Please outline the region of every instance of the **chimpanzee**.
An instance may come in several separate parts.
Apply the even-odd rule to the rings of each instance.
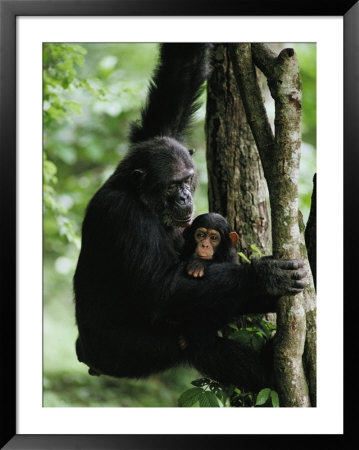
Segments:
[[[185,240],[183,249],[181,255],[187,274],[196,278],[202,278],[206,267],[214,262],[237,262],[238,258],[235,248],[239,238],[235,231],[231,231],[227,220],[219,214],[215,213],[207,213],[196,217],[190,226],[186,227],[183,234]],[[188,324],[184,323],[180,324],[172,319],[172,323],[178,325],[180,330],[179,343],[181,350],[187,349],[189,343],[188,339],[192,334],[192,340],[197,340],[196,333],[202,329],[192,322],[193,330],[189,329]],[[213,333],[218,331],[216,325],[214,325]]]
[[[185,241],[182,253],[182,258],[187,261],[186,269],[188,274],[196,278],[203,277],[204,273],[205,267],[214,262],[237,262],[237,254],[235,248],[239,238],[235,231],[230,231],[228,223],[224,217],[216,213],[207,213],[199,216],[193,221],[191,225],[185,229],[183,234]]]
[[[76,345],[78,359],[90,367],[90,372],[118,377],[144,377],[183,363],[189,363],[203,373],[220,381],[251,387],[262,386],[261,362],[252,354],[243,352],[236,344],[215,336],[192,343],[187,352],[182,351],[178,344],[178,330],[167,319],[173,316],[195,321],[204,331],[208,323],[219,327],[232,314],[275,311],[277,296],[299,293],[305,287],[303,263],[295,260],[262,260],[243,267],[231,262],[211,264],[206,271],[206,280],[189,277],[182,269],[180,254],[183,244],[183,229],[192,221],[193,207],[192,197],[197,179],[190,151],[183,144],[184,134],[197,107],[202,85],[208,70],[207,64],[208,44],[162,44],[160,54],[160,59],[150,86],[147,103],[138,122],[133,125],[130,135],[130,149],[114,172],[89,202],[82,227],[82,246],[74,278],[76,317],[79,334]]]

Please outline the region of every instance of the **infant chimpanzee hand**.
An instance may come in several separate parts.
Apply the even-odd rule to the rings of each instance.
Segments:
[[[307,272],[304,268],[304,261],[300,260],[276,260],[269,257],[265,257],[258,260],[252,260],[252,268],[254,277],[254,281],[257,285],[261,293],[272,296],[277,296],[294,295],[300,293],[308,284],[306,278]]]
[[[192,258],[187,265],[186,269],[188,274],[189,275],[194,277],[195,278],[199,277],[203,277],[204,273],[205,265],[204,261],[198,258]]]

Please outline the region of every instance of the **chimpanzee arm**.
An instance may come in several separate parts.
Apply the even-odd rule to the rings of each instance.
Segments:
[[[303,262],[295,260],[275,260],[264,258],[259,260],[252,261],[251,265],[240,265],[229,263],[213,264],[209,265],[203,278],[195,279],[179,271],[173,277],[169,296],[167,298],[167,303],[164,307],[170,314],[181,315],[194,311],[217,309],[220,305],[222,309],[234,310],[239,314],[262,312],[272,312],[276,310],[276,302],[278,297],[284,295],[291,295],[301,292],[307,283],[303,280],[307,273],[303,268]]]
[[[293,261],[278,261],[264,258],[247,265],[239,265],[232,263],[215,263],[208,265],[202,278],[196,279],[186,274],[184,264],[179,262],[173,249],[163,232],[148,210],[126,196],[105,186],[93,199],[88,208],[83,228],[83,244],[75,277],[76,304],[82,320],[90,318],[96,321],[99,315],[110,318],[121,317],[129,317],[136,312],[150,321],[173,314],[180,315],[202,310],[211,310],[236,311],[244,313],[273,311],[275,304],[272,300],[270,306],[262,298],[300,292],[303,287],[305,273],[301,263]],[[141,212],[142,221],[137,220]],[[93,314],[95,307],[97,312]]]
[[[186,268],[187,274],[195,278],[203,276],[206,269],[210,265],[214,263],[211,261],[204,260],[195,255],[190,258],[190,259],[187,263]]]

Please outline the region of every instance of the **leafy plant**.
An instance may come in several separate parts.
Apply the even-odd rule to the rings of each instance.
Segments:
[[[279,400],[277,392],[268,388],[265,388],[260,391],[257,395],[255,406],[268,406],[279,407]]]
[[[265,387],[257,393],[243,391],[240,386],[229,385],[223,385],[216,381],[209,378],[201,378],[190,382],[195,387],[184,392],[180,397],[178,402],[179,406],[186,407],[191,407],[195,406],[204,407],[248,407],[271,406],[275,407],[279,406],[279,400],[276,391]],[[241,327],[234,323],[228,325],[228,330],[223,331],[227,338],[236,340],[243,345],[252,347],[256,352],[260,352],[267,341],[272,338],[277,327],[260,314],[255,314],[246,318],[251,326]],[[214,400],[215,396],[217,403]]]
[[[200,378],[190,382],[194,387],[183,392],[178,401],[178,407],[261,407],[265,406],[270,407],[279,407],[279,401],[277,392],[269,388],[264,388],[256,394],[249,392],[242,392],[239,388],[232,385],[225,386],[216,381],[209,378]]]
[[[178,406],[183,407],[192,407],[196,406],[203,407],[220,407],[229,406],[229,400],[233,387],[227,388],[222,386],[217,382],[208,378],[200,378],[191,382],[195,387],[185,391],[180,397],[178,401]]]
[[[66,215],[68,211],[66,207],[58,201],[56,194],[55,187],[58,181],[57,176],[57,168],[55,164],[47,159],[45,151],[43,154],[43,201],[44,213],[48,213],[51,212],[55,218],[58,226],[58,232],[60,236],[65,236],[69,243],[73,243],[78,248],[80,248],[80,238],[74,230],[74,226],[73,224]]]
[[[250,246],[254,253],[253,252],[254,257],[262,257],[263,255],[256,245],[254,244],[253,244]],[[250,264],[251,262],[251,260],[242,252],[238,252],[237,254],[245,261]]]

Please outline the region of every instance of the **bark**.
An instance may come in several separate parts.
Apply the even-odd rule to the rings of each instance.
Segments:
[[[227,44],[215,44],[213,50],[212,69],[207,84],[208,94],[207,98],[206,127],[208,182],[209,209],[226,217],[232,229],[236,230],[239,235],[239,241],[238,250],[248,256],[252,254],[251,244],[255,244],[263,254],[268,254],[270,250],[270,230],[268,217],[267,194],[266,184],[258,152],[254,142],[251,130],[247,122],[243,105],[234,75]]]
[[[309,392],[302,359],[305,345],[307,350],[306,354],[308,380],[311,384],[311,396],[315,404],[315,358],[315,294],[304,242],[303,235],[300,231],[298,217],[298,195],[297,190],[300,156],[301,132],[301,83],[296,55],[293,49],[284,49],[277,57],[263,44],[241,44],[230,46],[235,76],[240,89],[246,112],[261,158],[270,194],[272,226],[273,254],[274,258],[288,258],[305,259],[308,272],[309,285],[303,294],[280,298],[278,306],[276,342],[274,359],[278,391],[282,406],[311,406]],[[275,101],[275,136],[271,130],[261,96],[252,59],[252,50],[256,63],[266,76],[271,93]]]

